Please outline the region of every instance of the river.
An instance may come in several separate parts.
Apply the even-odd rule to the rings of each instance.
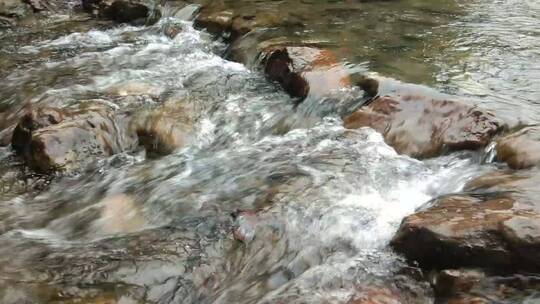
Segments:
[[[0,30],[0,108],[9,109],[28,103],[65,107],[88,101],[121,110],[134,111],[162,104],[181,105],[192,124],[186,146],[166,156],[151,157],[142,153],[126,152],[91,161],[83,171],[54,178],[29,172],[6,146],[0,150],[2,192],[0,196],[0,303],[346,303],[354,295],[394,285],[410,303],[430,303],[435,299],[428,284],[413,279],[418,272],[387,246],[403,218],[440,195],[459,192],[473,178],[497,169],[486,151],[459,152],[420,161],[398,153],[372,128],[344,129],[340,115],[365,100],[358,89],[346,89],[338,93],[339,102],[328,108],[321,100],[309,99],[297,107],[286,93],[254,67],[227,60],[228,44],[193,26],[194,4],[174,15],[166,13],[154,26],[113,25],[77,14],[51,16],[39,26]],[[259,6],[268,11],[280,10],[291,20],[301,19],[302,27],[269,28],[260,35],[293,41],[314,41],[333,50],[352,75],[377,75],[420,85],[422,90],[452,94],[491,110],[511,124],[540,122],[540,8],[535,1],[437,0],[363,1],[294,1],[236,1],[229,5]],[[182,29],[173,39],[165,34],[170,25]],[[243,242],[234,239],[239,229]],[[294,12],[287,10],[288,4],[297,8]],[[142,89],[144,94],[130,93]]]

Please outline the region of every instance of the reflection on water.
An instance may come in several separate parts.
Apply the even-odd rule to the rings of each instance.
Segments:
[[[531,123],[539,121],[540,83],[540,28],[538,24],[540,20],[540,7],[530,4],[536,1],[476,1],[475,5],[468,9],[468,14],[456,22],[449,25],[448,29],[458,34],[456,38],[451,41],[451,45],[438,61],[442,69],[438,76],[442,83],[440,87],[449,91],[472,97],[483,106],[495,110],[505,118],[514,121],[518,119]]]
[[[344,303],[356,296],[397,294],[404,303],[430,303],[433,297],[427,285],[410,279],[419,275],[385,247],[402,219],[435,196],[459,191],[470,178],[493,169],[492,165],[481,164],[478,153],[459,153],[422,162],[400,155],[384,143],[381,135],[370,129],[344,130],[338,117],[364,96],[356,89],[340,91],[332,107],[315,99],[294,109],[292,99],[255,70],[221,58],[228,46],[193,28],[190,21],[170,17],[148,27],[120,26],[105,30],[107,24],[86,20],[74,21],[66,26],[52,21],[39,33],[28,33],[26,29],[1,34],[9,43],[0,45],[0,97],[2,109],[18,108],[28,103],[67,107],[86,101],[104,103],[119,112],[158,108],[163,104],[179,106],[193,123],[193,136],[187,145],[170,155],[148,160],[143,153],[122,153],[97,162],[81,174],[54,179],[48,188],[46,178],[24,170],[7,148],[0,150],[1,183],[25,181],[0,193],[0,303],[81,301],[85,303],[328,303]],[[265,28],[257,39],[311,42],[334,49],[353,74],[374,73],[467,96],[493,110],[534,121],[540,119],[535,105],[540,95],[538,16],[524,1],[514,5],[506,1],[332,1],[291,1],[298,10],[284,10],[284,1],[230,1],[212,3],[248,11],[255,7],[264,10],[271,22],[289,26]],[[165,33],[173,25],[180,33],[172,39]],[[0,128],[14,123],[4,116]]]

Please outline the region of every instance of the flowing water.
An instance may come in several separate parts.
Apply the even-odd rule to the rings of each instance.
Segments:
[[[403,218],[436,196],[459,191],[469,179],[494,169],[496,165],[483,162],[483,152],[464,152],[422,161],[397,154],[373,129],[345,130],[339,117],[364,101],[359,89],[342,90],[330,109],[322,101],[310,100],[298,107],[277,85],[268,81],[257,69],[223,59],[228,45],[193,27],[189,8],[152,26],[114,26],[77,15],[52,17],[41,26],[1,31],[0,62],[0,108],[16,108],[28,103],[67,107],[87,100],[125,111],[156,107],[163,103],[181,104],[194,120],[193,133],[186,147],[162,158],[150,158],[141,153],[123,153],[91,163],[82,173],[51,179],[24,171],[8,147],[0,150],[2,185],[0,208],[0,303],[215,303],[345,303],[357,294],[369,294],[385,288],[402,293],[407,304],[433,301],[429,285],[413,280],[419,274],[386,246]],[[540,122],[540,8],[535,1],[433,1],[405,0],[380,2],[334,1],[298,1],[298,11],[290,18],[301,18],[303,28],[269,29],[262,34],[288,40],[311,40],[334,49],[352,74],[375,74],[432,87],[442,92],[461,95],[496,112],[512,122]],[[256,5],[268,10],[286,10],[282,2],[235,1],[236,5]],[[127,86],[143,87],[144,94],[117,93]],[[163,33],[170,25],[183,29],[172,39]],[[22,169],[28,183],[17,181]],[[233,239],[240,233],[243,243]]]

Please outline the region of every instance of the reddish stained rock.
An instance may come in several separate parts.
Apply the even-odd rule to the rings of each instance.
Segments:
[[[28,166],[38,171],[45,172],[58,169],[69,171],[76,170],[96,157],[108,156],[125,151],[133,149],[136,143],[136,138],[128,132],[124,123],[125,117],[117,115],[107,108],[101,106],[87,107],[69,111],[64,111],[57,109],[38,109],[23,117],[17,126],[13,138],[12,143],[18,154],[22,156]]]
[[[418,261],[423,268],[454,268],[467,266],[478,267],[510,267],[517,256],[508,247],[503,238],[500,228],[501,223],[511,218],[515,214],[512,209],[514,202],[511,198],[496,198],[483,200],[465,196],[456,195],[440,198],[434,201],[432,207],[409,216],[404,219],[397,233],[390,244],[397,251],[404,254],[409,260]]]
[[[265,73],[271,79],[279,82],[282,86],[292,97],[296,97],[302,99],[308,96],[319,97],[323,96],[334,90],[350,87],[351,83],[349,75],[330,50],[301,46],[275,46],[264,49],[261,55]]]
[[[208,7],[201,8],[201,10],[195,21],[195,26],[197,27],[206,29],[209,32],[216,35],[221,35],[231,30],[234,14],[233,10],[214,10]]]
[[[445,196],[432,201],[429,207],[405,218],[391,243],[392,247],[412,261],[417,261],[423,268],[434,269],[469,267],[478,267],[506,271],[511,270],[540,271],[540,205],[537,187],[540,176],[537,171],[524,174],[520,171],[515,174],[507,172],[496,172],[477,178],[466,185],[467,194]]]
[[[437,156],[446,151],[467,150],[478,149],[488,144],[492,137],[503,129],[503,123],[490,113],[456,101],[434,99],[424,96],[407,96],[390,97],[386,96],[377,98],[367,106],[358,110],[344,119],[345,128],[353,129],[364,127],[371,127],[384,135],[385,141],[400,153],[419,158],[425,158]]]
[[[532,167],[540,164],[540,126],[536,125],[526,127],[518,131],[503,137],[497,140],[497,159],[508,164],[510,168],[517,169],[523,169]]]

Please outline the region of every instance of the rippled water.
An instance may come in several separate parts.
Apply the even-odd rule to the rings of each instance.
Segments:
[[[339,92],[339,102],[330,107],[315,99],[295,109],[291,99],[257,70],[222,58],[228,46],[196,28],[186,18],[166,17],[154,26],[116,26],[84,19],[59,27],[63,19],[53,20],[38,33],[2,32],[2,38],[13,43],[1,46],[1,108],[18,107],[28,103],[65,107],[89,100],[122,110],[158,107],[162,103],[181,105],[195,123],[187,146],[170,155],[151,160],[142,153],[123,153],[93,164],[81,174],[53,179],[44,192],[13,181],[21,167],[8,148],[0,150],[3,188],[0,205],[0,303],[73,301],[133,303],[346,303],[351,297],[384,288],[401,291],[407,304],[433,300],[428,287],[411,279],[415,272],[386,247],[402,219],[437,195],[458,192],[470,178],[493,169],[493,165],[481,163],[482,153],[459,153],[424,161],[401,156],[384,143],[382,136],[371,129],[345,130],[339,116],[362,101],[363,95],[356,88]],[[366,3],[347,1],[324,3],[301,1],[310,14],[291,16],[307,23],[301,31],[285,33],[271,28],[268,35],[283,35],[288,39],[314,39],[335,49],[353,73],[376,73],[403,81],[430,85],[444,92],[466,96],[513,119],[539,121],[540,87],[539,9],[521,1],[467,1],[411,1]],[[164,29],[173,25],[183,29],[173,40],[164,34]],[[279,9],[279,3],[264,3],[267,10]],[[25,172],[31,184],[42,177]],[[234,240],[240,234],[245,242]]]

